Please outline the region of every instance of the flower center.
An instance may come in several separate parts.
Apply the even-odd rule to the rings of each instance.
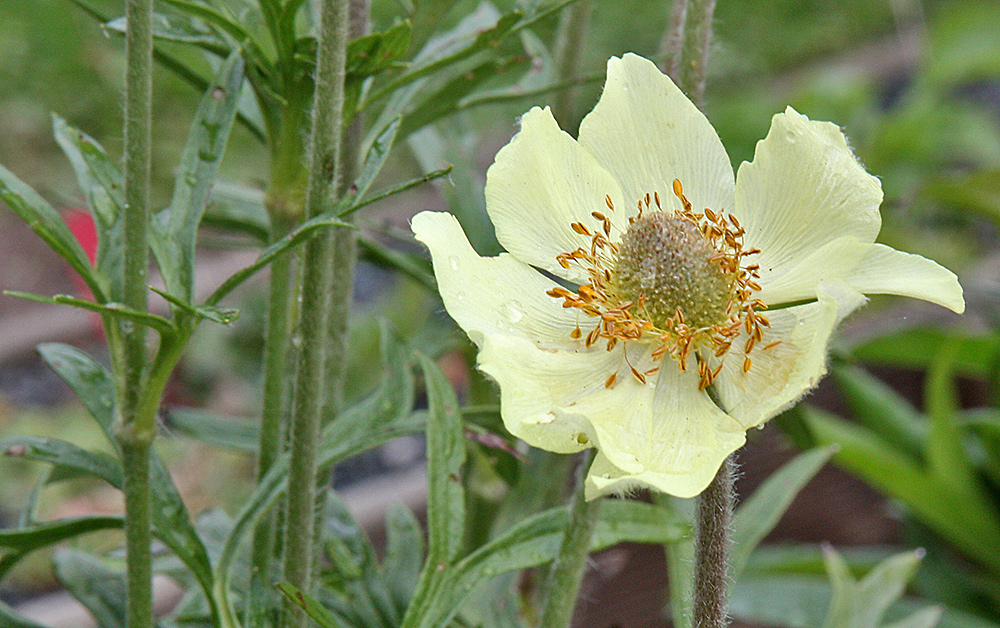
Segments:
[[[686,323],[696,329],[710,327],[727,321],[727,307],[733,299],[733,277],[722,269],[717,259],[719,253],[705,238],[695,223],[685,219],[657,211],[634,221],[618,242],[617,262],[613,271],[611,284],[614,294],[623,301],[637,301],[640,295],[645,295],[645,304],[635,312],[658,328],[666,329],[678,310],[682,312]]]
[[[573,292],[560,286],[547,292],[551,297],[562,299],[564,308],[575,308],[597,322],[583,341],[588,348],[604,339],[608,352],[622,343],[622,360],[640,383],[659,370],[663,356],[669,354],[684,372],[693,353],[697,363],[700,390],[712,385],[733,342],[745,331],[743,372],[751,368],[750,352],[763,340],[763,330],[771,325],[766,317],[757,312],[766,309],[766,303],[751,296],[760,289],[758,264],[743,265],[743,259],[760,251],[742,247],[743,230],[734,216],[706,210],[696,214],[676,179],[672,190],[682,203],[682,210],[663,212],[658,194],[647,195],[637,203],[637,214],[629,218],[629,226],[616,243],[611,240],[612,222],[600,211],[591,212],[601,227],[593,231],[581,222],[571,223],[573,231],[591,238],[591,246],[560,254],[556,259],[566,270],[576,266],[585,271],[589,280]],[[629,343],[656,344],[650,355],[654,365],[641,372],[631,363],[626,348]],[[612,388],[617,378],[617,371],[608,377],[604,385]],[[584,336],[579,326],[570,334],[575,340]],[[611,199],[606,196],[607,209],[616,211]],[[779,343],[774,341],[762,349],[767,350]]]

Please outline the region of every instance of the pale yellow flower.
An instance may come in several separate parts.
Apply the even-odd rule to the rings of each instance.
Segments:
[[[631,54],[609,60],[606,85],[596,108],[582,121],[578,141],[560,130],[548,109],[533,108],[522,117],[520,132],[498,153],[486,179],[487,208],[506,253],[487,259],[476,254],[453,215],[425,211],[412,219],[415,236],[429,247],[445,308],[479,348],[478,367],[500,385],[502,419],[511,433],[534,446],[565,454],[596,446],[598,452],[587,479],[588,498],[644,486],[686,498],[704,490],[725,457],[745,443],[745,433],[794,403],[825,374],[827,344],[836,323],[865,302],[865,292],[905,295],[930,301],[961,313],[965,306],[957,277],[933,261],[874,243],[880,228],[881,186],[858,162],[835,124],[811,121],[790,108],[774,116],[768,136],[757,145],[754,162],[741,164],[736,178],[724,148],[704,115],[649,61]]]

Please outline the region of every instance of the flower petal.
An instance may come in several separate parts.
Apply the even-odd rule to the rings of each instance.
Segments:
[[[604,384],[608,376],[620,367],[620,354],[606,351],[602,348],[580,349],[544,349],[529,339],[510,335],[490,334],[485,337],[478,358],[478,367],[499,385],[501,396],[501,414],[508,431],[533,446],[560,453],[572,453],[594,445],[594,434],[590,417],[576,409],[576,404],[591,395],[608,390]]]
[[[882,223],[878,210],[882,197],[881,184],[859,164],[838,127],[830,123],[811,121],[789,107],[784,113],[775,115],[768,136],[757,144],[754,161],[740,165],[736,186],[736,214],[746,231],[745,244],[762,250],[753,260],[761,265],[761,284],[773,282],[781,275],[791,271],[797,261],[837,238],[851,236],[865,243],[873,243]]]
[[[484,336],[492,334],[506,334],[527,338],[540,345],[567,346],[582,344],[569,338],[576,325],[577,313],[561,308],[561,301],[544,293],[558,284],[508,254],[486,258],[481,257],[472,249],[456,217],[442,212],[422,212],[413,217],[411,226],[416,237],[430,249],[439,290],[447,311],[477,345],[482,345]]]
[[[533,108],[522,116],[520,130],[508,144],[498,152],[494,163],[488,170],[485,192],[488,213],[496,229],[496,237],[506,250],[522,261],[578,283],[585,282],[586,274],[575,269],[565,269],[558,265],[556,258],[559,254],[590,246],[591,239],[574,231],[570,224],[580,222],[596,232],[602,225],[590,213],[595,211],[603,213],[613,222],[617,232],[627,228],[629,212],[608,210],[605,197],[610,196],[616,208],[626,209],[618,183],[572,137],[560,130],[549,109]]]
[[[690,371],[681,373],[671,360],[663,364],[656,386],[641,385],[633,380],[620,382],[614,389],[597,392],[581,400],[576,408],[591,419],[600,453],[592,468],[587,481],[588,499],[605,494],[625,491],[636,486],[644,486],[682,497],[689,497],[700,493],[715,475],[723,460],[745,442],[745,429],[718,408],[704,392],[698,390],[698,375]]]
[[[857,238],[848,236],[831,241],[786,268],[786,272],[779,275],[772,274],[766,281],[762,280],[762,291],[755,295],[771,306],[814,298],[817,285],[826,280],[842,279],[859,292],[867,294],[889,294],[914,297],[938,304],[960,313],[964,310],[963,292],[955,274],[936,263],[918,255],[901,252],[884,245],[861,242]]]
[[[608,60],[607,79],[602,96],[593,110],[581,123],[579,141],[620,184],[628,202],[633,204],[646,194],[659,193],[667,208],[680,208],[680,204],[672,192],[672,181],[679,179],[696,212],[704,208],[733,211],[734,178],[732,165],[716,133],[706,118],[687,98],[652,62],[633,54]]]
[[[902,252],[880,244],[870,245],[854,270],[844,278],[852,287],[865,294],[889,294],[913,297],[938,304],[960,314],[965,310],[963,290],[955,274],[933,261],[918,255]]]
[[[743,370],[747,337],[745,331],[735,341],[713,386],[724,409],[746,429],[760,425],[796,402],[802,395],[815,386],[826,372],[826,355],[829,339],[837,323],[865,302],[864,296],[842,281],[829,281],[821,284],[816,293],[818,300],[812,303],[766,312],[771,327],[764,329],[763,338],[749,354],[752,364],[748,373]],[[767,349],[763,348],[776,341],[781,343]]]

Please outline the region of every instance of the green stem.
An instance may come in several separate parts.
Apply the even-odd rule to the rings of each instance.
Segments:
[[[315,525],[317,468],[317,445],[326,386],[324,366],[329,310],[326,292],[329,288],[331,263],[334,253],[332,237],[317,237],[307,243],[303,260],[302,308],[298,335],[301,343],[292,409],[292,421],[290,437],[291,457],[289,485],[296,488],[288,492],[283,580],[303,591],[311,590],[311,583]],[[346,51],[348,34],[348,4],[346,0],[323,0],[321,7],[312,126],[308,152],[309,171],[306,192],[306,216],[312,217],[331,207],[335,199],[340,173]],[[306,614],[296,610],[284,615],[282,625],[288,628],[305,626]]]
[[[590,0],[580,0],[561,12],[557,29],[555,49],[553,57],[557,81],[566,81],[576,76],[579,69],[583,41],[593,4]],[[563,129],[568,129],[574,113],[573,107],[574,91],[573,87],[568,87],[557,92],[552,107],[554,117]]]
[[[731,527],[735,496],[734,484],[735,478],[735,467],[734,456],[730,455],[723,463],[715,478],[698,498],[697,515],[697,537],[695,555],[695,570],[693,624],[694,628],[725,628],[728,624],[728,595],[727,591]]]
[[[118,429],[117,438],[121,445],[124,477],[127,604],[126,619],[128,628],[148,628],[153,626],[150,496],[149,477],[150,451],[155,430],[155,417],[140,412],[146,356],[146,328],[131,322],[118,322],[122,348],[112,348],[112,354],[120,357],[115,365]],[[127,24],[126,41],[124,152],[124,190],[126,205],[124,212],[124,270],[126,281],[121,298],[124,304],[137,310],[146,311],[151,137],[152,61],[152,0],[126,0],[125,11]]]
[[[713,18],[716,0],[689,0],[684,28],[684,41],[680,69],[680,85],[694,104],[700,108],[704,105],[707,64],[711,46]]]
[[[259,484],[269,471],[285,446],[284,429],[288,395],[289,359],[289,341],[293,334],[296,322],[294,297],[296,285],[294,253],[277,257],[270,267],[268,307],[263,360],[263,384],[256,478]],[[251,586],[246,611],[246,625],[252,628],[274,625],[273,618],[267,615],[278,597],[272,587],[276,578],[275,559],[277,552],[277,515],[273,509],[261,517],[254,529],[251,551]],[[277,214],[272,214],[271,242],[277,241],[287,233],[290,225]]]
[[[589,555],[590,540],[599,515],[601,500],[587,501],[585,497],[585,477],[593,455],[581,456],[581,463],[578,469],[576,486],[570,508],[570,517],[566,527],[558,555],[553,563],[545,591],[546,597],[540,628],[568,628],[571,622],[580,586],[586,567],[586,560]]]

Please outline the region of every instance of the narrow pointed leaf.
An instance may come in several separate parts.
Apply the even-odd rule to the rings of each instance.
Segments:
[[[114,436],[114,414],[115,402],[113,382],[104,367],[83,352],[68,345],[57,343],[39,344],[38,351],[42,358],[76,394],[103,431],[109,443],[117,449],[118,444]]]
[[[291,603],[300,608],[322,628],[344,628],[344,624],[340,623],[331,613],[311,596],[307,594],[290,584],[282,582],[276,585],[278,589],[282,592]]]
[[[915,459],[921,458],[928,431],[927,421],[909,402],[889,387],[863,369],[855,366],[843,365],[834,369],[833,375],[851,408],[852,414],[869,428],[888,441],[893,442],[902,450]]]
[[[94,557],[74,550],[61,550],[56,553],[53,560],[57,577],[63,586],[81,603],[90,611],[100,628],[119,628],[126,625],[126,587],[123,575],[110,569]]]
[[[59,439],[27,436],[0,437],[0,452],[7,456],[45,462],[69,470],[95,476],[104,480],[116,488],[121,488],[123,479],[122,469],[118,461],[103,453],[88,451],[73,444]]]
[[[7,203],[50,248],[59,255],[79,274],[98,301],[107,301],[106,292],[94,272],[86,254],[58,212],[29,186],[0,164],[0,199]]]
[[[53,116],[53,129],[55,137],[61,148],[72,164],[79,186],[83,192],[96,225],[98,244],[95,265],[101,281],[107,282],[108,288],[107,299],[114,301],[120,300],[124,292],[124,231],[122,214],[125,203],[123,176],[118,166],[94,139],[67,124],[61,117]]]
[[[756,547],[778,522],[799,492],[815,475],[830,458],[835,448],[827,447],[803,453],[784,465],[753,493],[736,511],[733,523],[732,548],[730,560],[730,577],[736,581],[742,572],[750,555]]]
[[[3,291],[7,295],[42,303],[75,307],[120,319],[128,320],[147,327],[163,334],[170,334],[176,331],[171,321],[163,317],[147,312],[131,308],[119,302],[107,302],[102,304],[69,295],[59,294],[49,297],[41,295],[15,291]]]
[[[154,237],[150,241],[169,292],[188,303],[193,299],[193,279],[197,230],[209,198],[236,114],[243,78],[243,62],[237,51],[232,53],[221,66],[209,89],[204,94],[191,126],[186,145],[181,157],[172,200],[168,208],[156,216],[151,224]]]

